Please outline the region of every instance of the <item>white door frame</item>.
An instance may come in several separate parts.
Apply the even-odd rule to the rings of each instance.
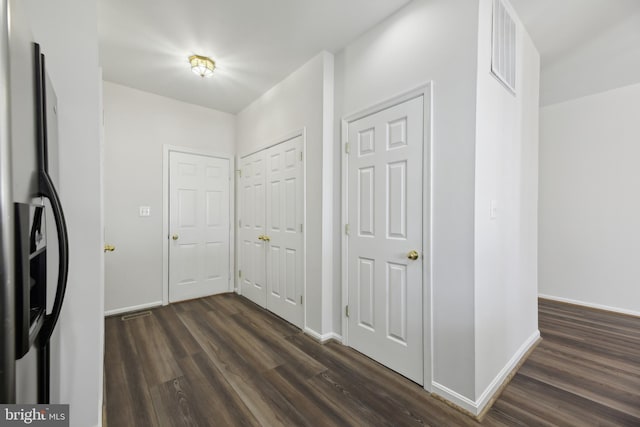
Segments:
[[[242,153],[236,156],[236,165],[240,165],[240,159],[272,147],[298,137],[302,137],[302,150],[303,160],[302,164],[303,170],[303,267],[303,332],[307,327],[307,302],[306,298],[307,294],[307,232],[307,169],[306,165],[307,159],[306,151],[307,146],[306,131],[306,126],[301,129],[297,130],[288,133],[272,141]],[[238,264],[238,254],[235,252],[234,263],[234,287],[237,294],[241,295],[241,285],[239,277]],[[234,223],[233,228],[234,232],[239,226],[237,217],[234,217]],[[237,192],[240,186],[235,186]],[[238,178],[234,172],[234,177]]]
[[[348,222],[348,159],[346,151],[349,124],[370,115],[419,97],[424,98],[423,129],[423,249],[423,323],[424,389],[431,392],[432,374],[432,291],[431,285],[432,249],[431,241],[432,229],[431,193],[432,171],[431,156],[432,126],[432,100],[433,82],[428,82],[412,90],[344,117],[341,122],[342,180],[342,301],[341,309],[342,313],[342,336],[344,345],[349,345],[348,328],[348,320],[345,309],[348,304],[349,287],[348,278],[348,237],[346,233],[346,226]]]
[[[163,291],[162,304],[166,306],[169,302],[169,192],[170,166],[169,157],[171,152],[182,153],[224,159],[229,161],[229,219],[230,223],[229,230],[229,249],[230,253],[229,262],[229,284],[228,291],[233,291],[233,281],[232,279],[235,269],[235,257],[233,256],[235,252],[235,228],[233,225],[235,210],[235,193],[233,190],[235,186],[234,172],[235,166],[233,156],[227,155],[205,150],[176,146],[168,144],[163,144],[163,207],[162,211],[163,221],[163,231],[162,235],[164,240],[163,247]]]

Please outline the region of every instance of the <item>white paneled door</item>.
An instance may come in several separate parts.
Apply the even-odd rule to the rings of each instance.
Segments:
[[[173,302],[206,296],[229,291],[230,249],[230,240],[229,159],[218,158],[177,152],[170,152],[169,205],[169,301]]]
[[[303,263],[303,237],[302,230],[303,218],[302,137],[298,137],[270,148],[265,152],[267,169],[266,182],[266,228],[267,300],[268,309],[293,324],[302,327]]]
[[[423,286],[422,282],[423,222],[423,97],[418,97],[349,123],[348,128],[349,153],[348,158],[348,222],[349,226],[348,249],[348,340],[352,347],[418,383],[423,384]]]
[[[265,222],[266,218],[265,211],[265,160],[263,151],[241,159],[240,164],[241,177],[240,181],[239,208],[239,270],[241,286],[241,294],[262,307],[266,307],[266,268],[265,243],[262,237],[265,233]]]
[[[239,219],[240,223],[240,248],[239,268],[241,271],[241,291],[243,295],[300,328],[303,324],[303,218],[302,137],[300,136],[241,159],[241,186]]]

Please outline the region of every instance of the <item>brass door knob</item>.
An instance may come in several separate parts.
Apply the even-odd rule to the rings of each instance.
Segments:
[[[111,252],[115,251],[116,247],[113,245],[105,244],[104,248],[104,252]]]
[[[178,234],[174,234],[173,233],[172,238],[174,241],[179,239],[179,235]]]
[[[417,251],[413,250],[407,254],[407,257],[411,260],[416,260],[419,258],[419,254]]]
[[[270,237],[266,235],[261,236],[264,238],[262,240],[266,242],[269,242],[270,241]]]
[[[263,235],[259,235],[258,238],[258,240],[264,241],[264,237]]]

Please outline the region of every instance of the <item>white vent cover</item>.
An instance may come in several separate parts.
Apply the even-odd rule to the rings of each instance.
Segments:
[[[514,21],[506,7],[503,0],[493,0],[493,23],[492,46],[492,56],[491,69],[493,74],[510,90],[515,94],[516,66],[516,26]]]

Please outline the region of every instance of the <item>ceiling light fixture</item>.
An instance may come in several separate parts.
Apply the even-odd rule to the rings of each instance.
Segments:
[[[193,55],[189,57],[189,61],[191,65],[191,68],[194,73],[199,75],[204,78],[212,75],[215,68],[215,62],[211,59],[207,57],[198,55]]]

